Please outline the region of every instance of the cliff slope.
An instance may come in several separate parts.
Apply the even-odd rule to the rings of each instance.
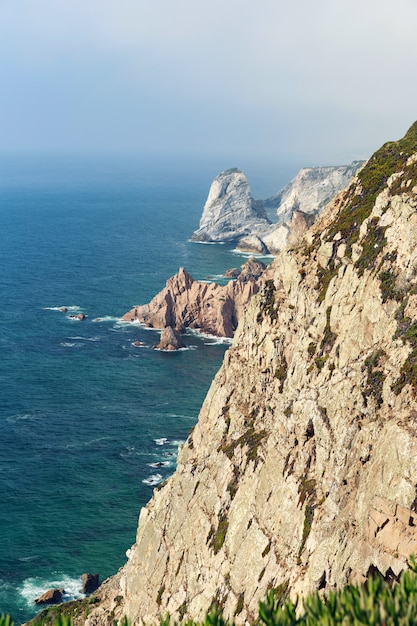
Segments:
[[[89,625],[111,623],[112,617],[129,616],[135,624],[154,622],[168,611],[176,618],[199,618],[215,600],[224,607],[225,615],[240,624],[252,621],[267,588],[286,584],[291,594],[305,594],[317,588],[324,590],[362,579],[375,568],[391,578],[405,568],[408,555],[416,549],[417,489],[417,122],[402,140],[384,145],[326,210],[298,249],[282,252],[266,272],[262,290],[251,299],[224,360],[203,404],[198,422],[179,454],[177,471],[141,511],[136,543],[128,553],[128,563],[100,591],[101,602],[86,620]]]

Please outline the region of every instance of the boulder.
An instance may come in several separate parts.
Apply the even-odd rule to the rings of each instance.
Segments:
[[[86,594],[90,594],[97,590],[100,584],[99,579],[99,574],[84,573],[81,577],[82,584],[81,593]]]
[[[65,590],[56,588],[55,589],[51,589],[47,591],[39,597],[34,601],[36,605],[51,604],[57,604],[61,603]]]

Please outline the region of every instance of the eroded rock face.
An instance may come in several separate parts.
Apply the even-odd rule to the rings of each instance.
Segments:
[[[85,624],[102,624],[109,611],[117,620],[126,614],[134,624],[155,623],[168,611],[175,620],[200,619],[215,599],[223,606],[225,617],[242,624],[256,620],[258,603],[268,588],[286,584],[292,596],[363,580],[371,569],[396,576],[406,566],[408,555],[416,550],[417,485],[417,123],[400,142],[388,144],[378,151],[345,191],[339,195],[307,233],[305,243],[295,251],[283,251],[262,275],[263,287],[247,304],[231,346],[203,404],[197,424],[179,453],[177,471],[141,511],[136,542],[128,553],[128,562],[118,575],[102,586],[101,604],[90,613]]]
[[[214,283],[200,282],[193,279],[184,268],[180,268],[179,272],[168,280],[164,289],[152,299],[149,304],[137,306],[123,316],[124,321],[140,322],[157,329],[171,328],[182,333],[188,328],[221,337],[233,337],[239,318],[252,295],[259,290],[258,280],[266,265],[250,259],[242,268],[236,279],[223,286]]]
[[[257,233],[266,230],[270,223],[263,209],[263,203],[252,199],[249,183],[245,175],[235,167],[221,173],[214,180],[210,188],[207,200],[204,206],[199,228],[193,235],[192,239],[198,241],[232,241],[253,232]]]

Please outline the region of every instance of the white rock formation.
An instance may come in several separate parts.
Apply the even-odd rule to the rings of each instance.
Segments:
[[[334,198],[336,194],[347,186],[353,177],[364,163],[363,161],[355,161],[348,165],[323,167],[302,168],[297,174],[285,187],[276,194],[264,201],[266,206],[277,210],[278,222],[291,222],[293,212],[297,210],[307,214],[319,214],[328,203]]]
[[[221,173],[214,180],[210,188],[207,200],[204,207],[199,229],[193,233],[192,239],[196,241],[233,241],[244,235],[263,232],[268,229],[270,223],[263,209],[263,204],[256,201],[252,198],[249,184],[245,175],[235,167]]]

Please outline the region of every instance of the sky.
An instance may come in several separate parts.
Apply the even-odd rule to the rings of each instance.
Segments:
[[[383,142],[400,138],[417,118],[417,0],[299,0],[258,0],[251,2],[229,0],[0,0],[0,152],[136,153],[158,155],[240,155],[251,158],[304,161],[306,165],[332,165],[369,157]]]

